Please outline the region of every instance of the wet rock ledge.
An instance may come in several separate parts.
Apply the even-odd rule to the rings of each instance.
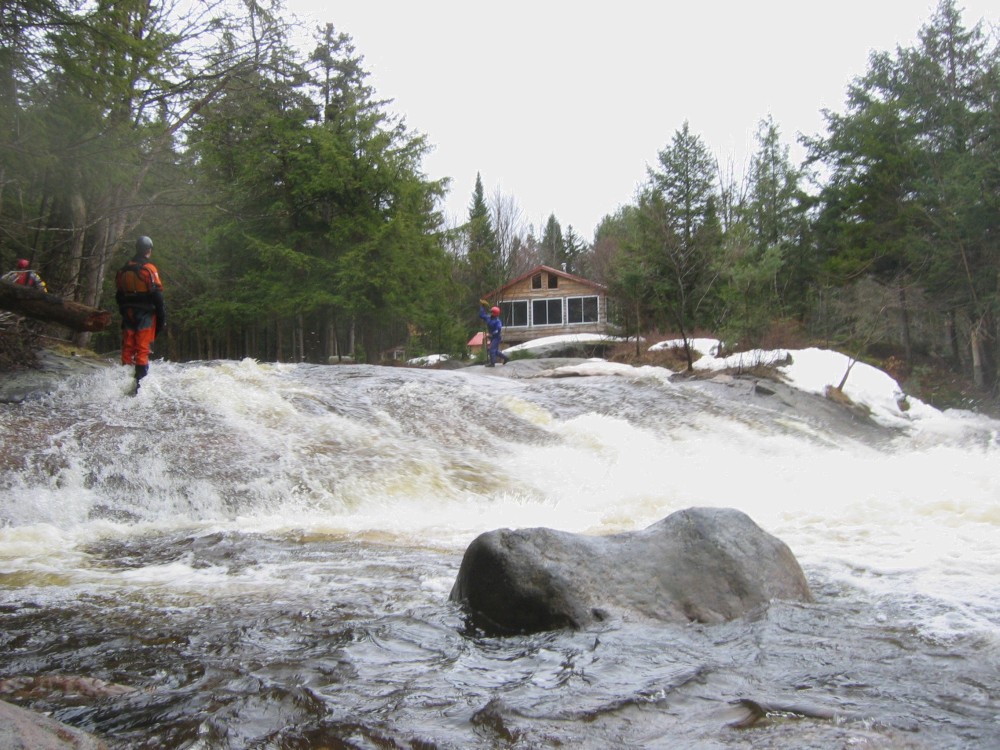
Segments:
[[[18,403],[45,395],[55,390],[59,384],[72,377],[91,373],[95,370],[111,366],[111,362],[86,350],[65,347],[57,349],[42,349],[37,352],[35,367],[14,369],[0,370],[0,403]]]
[[[0,700],[0,747],[4,750],[108,750],[107,745],[99,739],[87,733],[38,713],[5,702]]]

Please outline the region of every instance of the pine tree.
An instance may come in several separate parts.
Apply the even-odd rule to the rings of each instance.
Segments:
[[[290,75],[271,78],[260,76],[228,87],[225,97],[199,117],[198,160],[211,178],[220,202],[228,207],[213,230],[213,253],[225,262],[230,292],[220,296],[220,311],[253,326],[259,320],[283,342],[294,341],[294,346],[275,345],[274,357],[322,359],[335,353],[355,353],[355,345],[366,359],[374,361],[384,349],[428,334],[438,340],[448,339],[451,352],[460,349],[455,330],[445,332],[442,320],[456,313],[447,260],[438,235],[440,216],[435,207],[444,185],[423,179],[419,165],[428,148],[424,138],[411,133],[376,100],[350,38],[327,26],[312,57],[319,73],[310,80],[288,65]],[[319,337],[311,343],[305,340],[306,323]],[[320,105],[308,98],[310,90],[320,91]]]
[[[1000,302],[995,281],[997,252],[995,195],[987,191],[989,162],[982,158],[995,138],[995,105],[1000,54],[997,47],[990,48],[979,24],[966,30],[953,0],[942,0],[928,26],[921,30],[917,47],[873,55],[867,73],[851,86],[844,115],[827,114],[829,137],[810,142],[812,159],[826,163],[832,174],[821,196],[822,211],[817,228],[830,256],[829,269],[846,280],[863,273],[898,288],[904,347],[910,353],[908,287],[918,283],[966,333],[975,379],[982,384],[996,387],[998,323],[994,310]]]
[[[720,298],[716,317],[722,338],[746,347],[757,347],[775,319],[794,310],[800,310],[809,286],[803,272],[806,267],[802,242],[802,233],[806,220],[799,170],[791,166],[788,146],[782,144],[777,126],[770,117],[758,123],[757,149],[751,157],[745,199],[734,207],[734,220],[727,229],[717,271],[723,283],[719,289]]]
[[[554,214],[550,214],[543,231],[539,246],[541,257],[543,264],[556,269],[562,269],[566,261],[565,244],[560,224]]]
[[[687,341],[704,310],[701,306],[714,282],[713,261],[720,244],[721,227],[715,206],[716,197],[714,162],[701,139],[692,133],[687,122],[675,134],[670,145],[658,153],[658,168],[649,169],[649,180],[640,197],[639,204],[642,261],[639,265],[647,270],[651,298],[664,323],[670,322],[684,340],[689,369],[693,367],[693,356]]]
[[[467,244],[466,257],[469,269],[470,285],[476,298],[501,286],[505,281],[496,238],[482,184],[481,175],[477,173],[476,180],[466,226]]]
[[[151,204],[173,191],[179,132],[188,125],[193,115],[217,96],[227,80],[250,69],[277,44],[282,30],[265,9],[257,5],[220,7],[218,13],[181,18],[173,15],[179,8],[136,0],[100,0],[94,3],[75,4],[40,2],[5,4],[1,10],[5,34],[12,32],[20,41],[0,55],[6,109],[1,137],[5,194],[18,193],[27,212],[0,202],[7,237],[16,247],[34,247],[54,291],[86,305],[98,306],[108,274],[115,268],[115,254],[124,257]],[[161,256],[160,269],[169,275],[169,256]],[[80,334],[75,343],[86,344],[90,334]],[[18,153],[31,153],[31,159],[19,159]]]

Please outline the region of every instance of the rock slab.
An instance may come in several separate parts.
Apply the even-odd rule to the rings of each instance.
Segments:
[[[43,349],[38,354],[38,366],[34,368],[0,373],[0,403],[19,403],[54,392],[61,384],[76,376],[88,375],[98,370],[112,366],[111,361],[100,359],[93,355],[64,354],[50,349]]]
[[[107,750],[106,744],[92,735],[64,724],[48,717],[0,700],[0,747],[4,750]]]
[[[763,530],[743,512],[728,508],[692,508],[676,512],[643,530],[602,537],[587,536],[543,528],[490,531],[475,538],[466,551],[449,598],[462,606],[472,625],[487,632],[501,634],[539,632],[562,628],[586,629],[610,618],[649,619],[674,623],[720,623],[744,616],[776,599],[809,602],[813,597],[801,568],[787,545]]]

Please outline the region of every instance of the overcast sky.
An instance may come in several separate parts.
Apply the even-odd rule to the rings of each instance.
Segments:
[[[744,167],[760,120],[771,114],[798,164],[803,157],[796,135],[824,132],[823,108],[842,111],[848,84],[867,70],[869,52],[911,46],[938,3],[927,0],[726,0],[691,2],[628,0],[597,4],[556,0],[481,2],[474,0],[287,0],[289,11],[312,26],[329,24],[352,37],[379,98],[392,99],[389,110],[404,117],[409,128],[426,136],[434,149],[423,163],[428,178],[452,178],[445,211],[450,223],[465,221],[478,171],[488,197],[498,192],[515,198],[525,221],[541,229],[551,213],[589,242],[601,217],[632,201],[647,169],[685,121],[722,163]],[[993,0],[958,0],[967,27],[982,19],[995,26],[1000,15]]]

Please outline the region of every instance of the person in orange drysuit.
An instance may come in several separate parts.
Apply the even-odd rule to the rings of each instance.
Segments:
[[[149,261],[153,246],[152,240],[145,235],[136,239],[134,256],[116,274],[116,299],[122,318],[122,336],[121,363],[127,365],[134,365],[136,391],[140,381],[148,374],[148,360],[152,343],[166,326],[166,316],[161,282],[157,268]]]

